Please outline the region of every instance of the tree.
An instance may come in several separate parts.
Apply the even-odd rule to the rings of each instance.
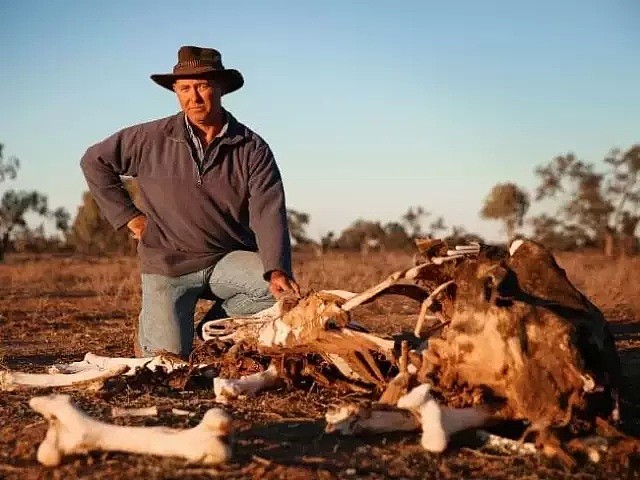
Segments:
[[[632,255],[636,250],[635,246],[636,242],[635,233],[640,222],[640,145],[634,145],[624,153],[617,149],[612,149],[609,155],[605,158],[605,162],[612,167],[606,180],[605,190],[614,208],[608,224],[608,231],[611,236],[618,232],[622,244],[621,248],[623,255]]]
[[[4,261],[5,252],[7,251],[12,234],[19,229],[25,230],[28,226],[25,217],[27,213],[31,212],[46,218],[53,218],[56,223],[56,228],[63,230],[68,226],[68,214],[62,207],[51,213],[48,207],[48,201],[47,196],[36,191],[10,190],[4,192],[0,200],[0,262]],[[12,157],[5,161],[3,155],[3,145],[0,143],[0,182],[7,180],[12,180],[16,178],[19,165],[18,158]]]
[[[361,219],[358,219],[343,231],[335,243],[338,248],[342,249],[359,250],[365,238],[373,239],[377,239],[384,242],[385,238],[385,231],[379,222],[375,222]]]
[[[128,255],[134,255],[137,249],[137,243],[131,237],[127,228],[115,230],[102,214],[92,194],[88,191],[83,193],[82,201],[67,237],[68,243],[78,252],[87,254],[118,253]],[[139,202],[137,185],[133,179],[125,179],[124,184],[135,203]]]
[[[402,221],[404,225],[406,225],[408,233],[412,239],[418,238],[422,236],[422,219],[428,217],[429,213],[425,211],[423,207],[419,206],[415,207],[409,207],[406,213],[402,217]]]
[[[385,246],[389,249],[405,249],[412,246],[412,240],[403,225],[397,222],[390,222],[384,225],[385,241],[384,239]]]
[[[4,255],[8,248],[10,236],[16,228],[26,228],[25,214],[31,211],[39,215],[44,216],[48,214],[47,201],[47,197],[35,191],[19,191],[9,190],[4,193],[0,202],[0,261],[4,261]]]
[[[301,212],[291,209],[287,209],[287,218],[289,226],[289,231],[292,242],[298,245],[310,243],[310,241],[307,236],[306,229],[310,220],[310,215],[306,213]]]
[[[513,183],[509,182],[495,185],[491,190],[485,201],[480,214],[482,218],[489,219],[500,220],[504,222],[508,241],[514,238],[516,227],[522,226],[524,218],[530,206],[528,194]]]
[[[3,154],[3,144],[0,144],[0,183],[8,179],[16,179],[17,171],[19,167],[19,160],[15,157],[10,157],[6,160],[4,159]]]
[[[429,224],[429,228],[428,235],[434,238],[438,238],[440,235],[439,231],[444,233],[447,229],[447,227],[445,224],[444,219],[441,215]]]
[[[544,213],[530,219],[533,230],[532,235],[534,239],[546,245],[550,248],[566,251],[581,248],[588,244],[590,240],[585,234],[584,230],[576,227],[572,225],[568,225],[556,217]]]
[[[555,157],[548,165],[536,168],[535,173],[540,179],[540,184],[536,190],[535,201],[541,201],[547,199],[556,199],[560,204],[554,216],[558,221],[556,230],[562,234],[573,236],[578,246],[603,245],[609,230],[610,216],[615,211],[611,198],[607,194],[604,184],[605,175],[596,171],[594,165],[586,163],[580,160],[571,152],[566,155]]]
[[[463,226],[457,225],[453,225],[451,228],[451,232],[442,239],[449,245],[468,244],[473,242],[482,243],[480,244],[486,243],[484,239],[480,236],[476,234],[468,232],[466,230]]]
[[[326,234],[321,237],[320,244],[322,252],[325,252],[330,249],[334,247],[334,243],[335,233],[332,231],[328,231]]]
[[[605,190],[611,201],[615,206],[610,224],[614,228],[621,226],[622,217],[625,212],[629,215],[633,216],[640,213],[640,145],[634,145],[623,153],[618,149],[613,149],[605,159],[605,163],[609,164],[612,168],[606,182]]]
[[[71,218],[69,212],[65,209],[61,207],[53,211],[51,215],[55,223],[55,228],[65,233],[69,230],[70,226],[70,220]]]

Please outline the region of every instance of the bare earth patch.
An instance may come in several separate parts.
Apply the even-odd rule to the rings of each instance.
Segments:
[[[541,456],[504,456],[458,447],[438,456],[424,452],[419,443],[419,434],[393,434],[361,437],[341,437],[324,433],[324,415],[329,405],[338,399],[336,393],[315,386],[308,390],[282,388],[225,406],[236,432],[234,455],[230,463],[216,467],[205,467],[180,460],[114,453],[94,453],[71,458],[54,468],[43,467],[36,460],[36,451],[47,429],[47,422],[27,404],[33,393],[5,392],[0,396],[0,479],[81,478],[91,479],[155,478],[435,478],[640,478],[640,465],[635,457],[624,457],[599,464],[583,463],[572,473]],[[135,258],[9,257],[7,264],[0,266],[0,361],[1,367],[36,372],[55,362],[81,360],[87,351],[109,356],[133,356],[132,337],[140,303],[139,272]],[[604,312],[611,324],[623,364],[626,388],[623,394],[623,408],[631,418],[622,428],[631,435],[640,436],[640,258],[613,261],[594,253],[570,253],[557,255],[572,282]],[[160,388],[141,390],[127,388],[92,394],[72,392],[73,399],[91,416],[120,425],[159,425],[183,428],[195,427],[206,410],[216,406],[213,391],[198,389],[183,391]],[[331,253],[322,258],[298,256],[294,259],[296,275],[304,290],[337,289],[361,291],[411,263],[409,253],[373,253],[365,260],[358,254]],[[410,300],[392,296],[361,308],[356,319],[378,334],[413,330],[418,306]],[[153,405],[166,408],[156,417],[111,418],[111,407],[147,407]],[[210,303],[203,300],[198,306],[196,320],[200,319]],[[194,412],[191,416],[171,415],[170,407]]]

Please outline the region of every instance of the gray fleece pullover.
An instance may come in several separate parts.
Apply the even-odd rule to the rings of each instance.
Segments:
[[[182,275],[212,266],[227,253],[236,250],[258,251],[263,263],[265,276],[273,270],[281,270],[291,276],[291,251],[282,179],[271,149],[265,141],[227,112],[228,124],[226,132],[207,147],[204,160],[200,166],[193,157],[183,113],[126,128],[88,148],[81,161],[81,166],[90,190],[103,214],[115,229],[123,228],[129,220],[142,213],[147,217],[147,225],[138,246],[142,272],[174,276]],[[122,184],[121,176],[136,177],[140,195],[139,210]]]

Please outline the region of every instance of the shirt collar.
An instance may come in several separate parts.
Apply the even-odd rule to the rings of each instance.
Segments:
[[[202,143],[199,138],[195,133],[192,126],[189,121],[187,115],[184,115],[184,119],[186,127],[187,132],[190,140],[192,144],[196,149],[200,158],[204,157],[204,149]],[[219,138],[225,136],[229,128],[229,115],[227,111],[223,110],[224,115],[225,119],[225,123],[221,129],[218,133],[214,138]]]

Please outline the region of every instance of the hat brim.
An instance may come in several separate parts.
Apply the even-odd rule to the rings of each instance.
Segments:
[[[154,74],[149,77],[159,85],[169,90],[173,91],[173,85],[177,79],[210,79],[214,80],[221,86],[223,95],[234,92],[242,87],[244,83],[244,79],[241,73],[234,69],[226,69],[222,70],[210,70],[194,73],[184,73],[176,74],[172,73],[166,74]]]

